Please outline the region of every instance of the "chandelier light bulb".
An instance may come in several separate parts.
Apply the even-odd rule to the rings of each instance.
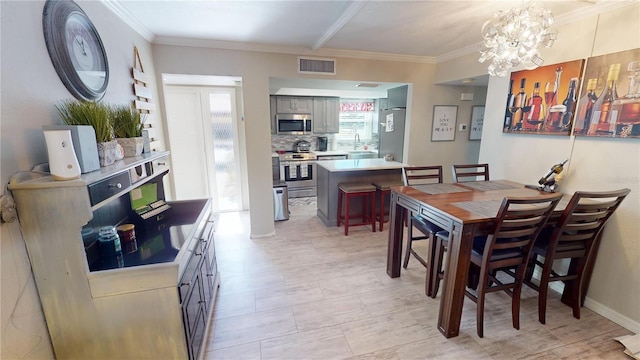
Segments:
[[[557,31],[551,28],[553,21],[553,16],[549,10],[539,7],[532,2],[521,8],[515,8],[508,11],[501,10],[495,13],[493,17],[484,23],[481,31],[483,42],[478,61],[482,63],[489,60],[492,62],[488,65],[488,73],[493,76],[503,77],[507,75],[511,68],[522,64],[528,69],[534,69],[544,63],[539,51],[540,47],[551,47],[557,36]]]

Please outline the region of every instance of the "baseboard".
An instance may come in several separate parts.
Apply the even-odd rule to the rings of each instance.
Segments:
[[[631,331],[635,334],[640,333],[640,323],[629,318],[586,296],[584,306],[589,309],[615,323]],[[564,289],[564,284],[560,281],[549,283],[549,289],[561,294]],[[540,272],[537,266],[534,274],[534,278],[539,279]]]
[[[272,232],[267,234],[260,235],[252,234],[250,236],[251,239],[265,238],[268,237],[272,237],[276,235],[275,231]]]
[[[636,334],[640,333],[640,323],[623,315],[596,301],[586,296],[584,306],[604,317],[629,330]]]

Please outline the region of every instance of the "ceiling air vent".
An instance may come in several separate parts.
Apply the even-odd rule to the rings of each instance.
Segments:
[[[298,72],[305,74],[313,74],[336,75],[336,63],[335,59],[321,58],[310,58],[298,57]]]

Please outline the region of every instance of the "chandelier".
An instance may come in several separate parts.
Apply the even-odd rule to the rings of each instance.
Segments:
[[[550,47],[557,37],[557,31],[551,28],[553,21],[553,16],[549,10],[537,6],[532,1],[520,8],[515,8],[508,11],[500,10],[489,20],[484,23],[481,32],[483,39],[482,47],[480,51],[481,55],[478,60],[481,64],[488,60],[492,61],[488,66],[488,73],[493,76],[504,77],[508,74],[509,69],[521,65],[528,69],[534,69],[543,64],[543,60],[540,56],[539,47]]]

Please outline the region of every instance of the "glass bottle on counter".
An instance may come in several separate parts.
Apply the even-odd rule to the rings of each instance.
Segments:
[[[577,76],[570,79],[570,80],[568,93],[562,104],[565,108],[564,112],[561,119],[561,126],[562,130],[570,129],[572,120],[576,105],[576,95],[575,91],[577,86],[578,80]]]
[[[543,121],[541,121],[544,113],[543,108],[543,100],[540,94],[540,82],[535,82],[533,91],[532,95],[529,99],[527,107],[526,116],[525,129],[535,131],[539,130],[539,124]]]
[[[512,126],[513,112],[512,114],[511,109],[514,105],[515,95],[514,97],[513,90],[513,86],[514,80],[510,80],[509,91],[509,93],[507,97],[507,103],[505,111],[505,116],[504,121],[503,130],[510,130]]]
[[[578,111],[576,117],[576,124],[574,128],[574,134],[586,134],[589,128],[593,106],[593,105],[597,98],[595,94],[595,90],[597,86],[597,78],[592,78],[588,80],[586,88],[586,94],[579,100],[578,105]]]
[[[614,124],[612,125],[610,121],[612,103],[618,98],[616,86],[619,74],[620,63],[610,65],[607,78],[607,83],[603,91],[594,104],[591,123],[596,127],[595,132],[597,133],[613,135],[611,129],[615,124],[615,117],[614,120]]]
[[[103,269],[108,269],[122,267],[124,266],[121,244],[119,236],[115,227],[111,226],[104,226],[99,229],[98,238],[99,250]]]

